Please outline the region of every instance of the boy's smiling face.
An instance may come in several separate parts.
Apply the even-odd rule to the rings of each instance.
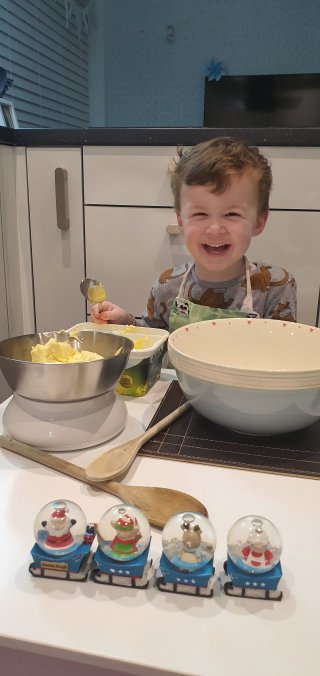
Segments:
[[[263,231],[267,219],[268,213],[258,213],[258,194],[256,182],[252,173],[248,172],[242,175],[231,175],[230,184],[222,194],[213,193],[211,185],[190,185],[182,184],[180,195],[181,210],[177,214],[179,226],[184,235],[187,246],[195,262],[196,273],[202,281],[227,281],[243,274],[245,270],[243,257],[249,247],[251,238],[259,234]]]

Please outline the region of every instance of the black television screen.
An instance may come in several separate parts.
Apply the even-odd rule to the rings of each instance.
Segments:
[[[206,77],[205,84],[204,115],[204,127],[234,128],[263,127],[320,127],[320,73],[314,74],[255,75],[247,76],[224,76],[218,81],[214,80],[210,81]]]

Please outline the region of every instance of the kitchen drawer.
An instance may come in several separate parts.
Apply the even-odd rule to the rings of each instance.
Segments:
[[[108,147],[84,147],[84,195],[86,204],[172,206],[173,201],[168,173],[168,166],[176,155],[175,146],[159,147],[133,147],[112,146]],[[273,186],[269,207],[280,209],[320,209],[320,148],[306,148],[260,147],[261,152],[272,162]]]
[[[86,258],[87,274],[102,280],[107,288],[108,298],[138,316],[144,308],[152,282],[162,270],[188,260],[190,256],[180,236],[168,235],[165,227],[176,222],[174,211],[170,209],[151,208],[101,207],[86,207],[85,212],[86,238]],[[316,321],[320,282],[319,254],[320,248],[320,213],[288,211],[271,211],[266,228],[262,234],[253,238],[247,255],[250,260],[256,259],[285,268],[294,274],[298,288],[298,321],[315,326]]]
[[[265,230],[262,234],[252,239],[250,247],[247,253],[249,260],[261,260],[284,268],[293,273],[297,281],[298,297],[298,321],[306,324],[315,325],[316,321],[320,283],[320,267],[319,263],[320,241],[320,213],[288,211],[271,211]]]
[[[273,187],[270,200],[270,208],[277,209],[309,209],[320,210],[320,148],[310,148],[292,147],[288,148],[278,147],[261,147],[261,152],[271,161],[273,177]]]
[[[166,228],[168,224],[177,224],[174,210],[165,208],[109,207],[87,207],[85,212],[86,266],[87,275],[101,280],[106,286],[108,299],[137,316],[144,310],[152,283],[159,273],[172,266],[180,264],[188,260],[189,253],[178,235],[168,235]]]
[[[172,207],[173,202],[168,171],[168,167],[176,153],[176,147],[124,147],[111,146],[107,147],[85,147],[83,151],[84,183],[84,196],[85,204],[165,206]]]

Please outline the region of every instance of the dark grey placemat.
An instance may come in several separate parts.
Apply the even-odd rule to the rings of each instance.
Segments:
[[[149,456],[184,461],[201,463],[262,472],[276,473],[315,479],[320,479],[320,420],[302,430],[292,433],[267,436],[246,435],[230,431],[210,421],[191,409],[175,421],[167,428],[151,439],[140,449],[139,454]],[[149,426],[150,427],[167,415],[185,400],[178,382],[173,380],[167,392]]]

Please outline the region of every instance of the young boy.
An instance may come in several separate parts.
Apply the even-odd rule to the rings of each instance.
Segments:
[[[95,323],[133,324],[174,330],[184,324],[205,319],[224,317],[263,317],[288,321],[296,321],[296,283],[291,273],[263,262],[248,263],[245,255],[252,238],[263,231],[267,221],[272,177],[269,161],[257,149],[230,137],[219,137],[178,152],[179,158],[170,170],[173,195],[179,227],[192,257],[192,263],[164,271],[154,283],[142,319],[135,319],[123,309],[108,301],[93,306],[91,317]]]

